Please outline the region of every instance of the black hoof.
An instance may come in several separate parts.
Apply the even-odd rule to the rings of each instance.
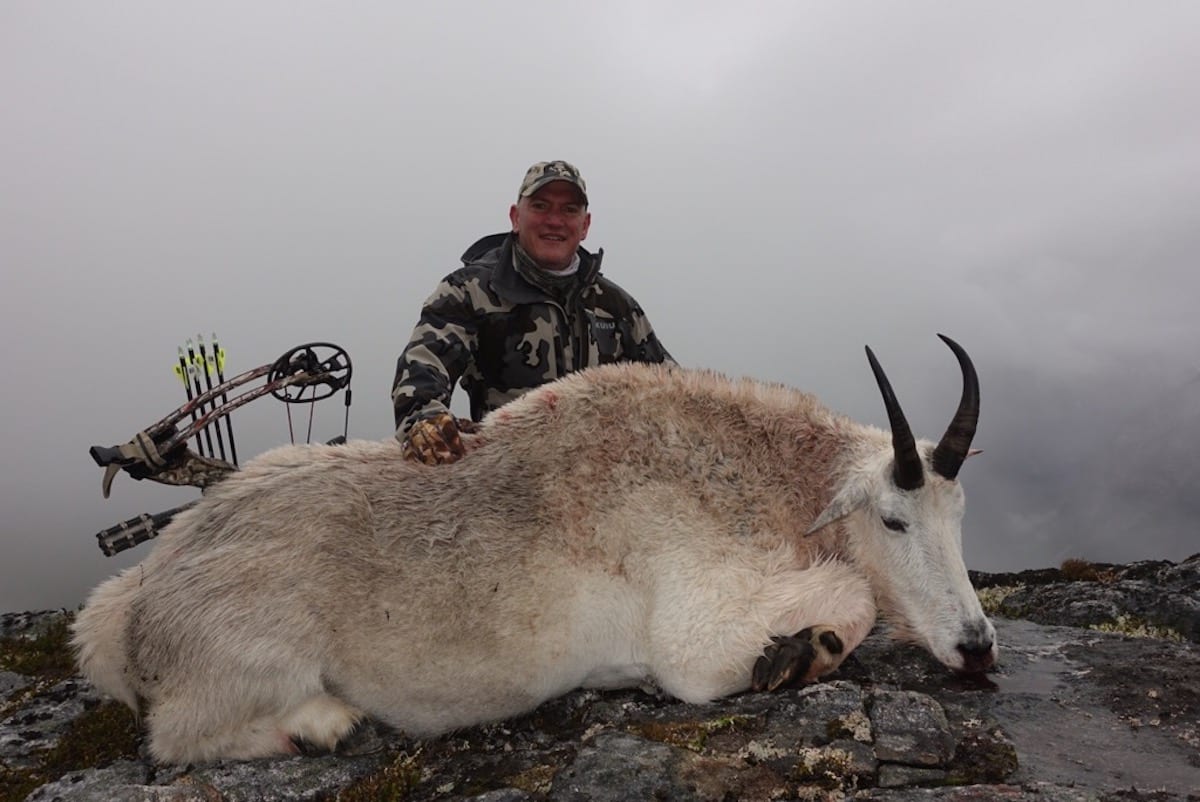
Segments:
[[[380,731],[379,727],[370,720],[365,718],[359,720],[350,731],[343,736],[336,745],[334,752],[337,756],[346,757],[365,756],[383,751],[386,745]]]
[[[771,644],[766,647],[762,656],[757,659],[752,672],[752,690],[771,692],[785,687],[803,685],[810,670],[820,651],[826,652],[830,655],[840,655],[844,650],[844,644],[833,630],[824,629],[814,638],[813,627],[804,629],[792,636],[773,636]]]
[[[331,754],[330,750],[312,743],[306,739],[295,736],[291,736],[290,741],[298,754],[308,757],[319,757]]]

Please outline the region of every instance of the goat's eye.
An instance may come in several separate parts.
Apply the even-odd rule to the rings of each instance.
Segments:
[[[899,519],[888,517],[882,517],[882,521],[886,528],[893,531],[900,532],[905,532],[907,529],[907,524],[903,521]]]

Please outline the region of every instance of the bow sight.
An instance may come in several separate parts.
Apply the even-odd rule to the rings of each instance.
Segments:
[[[109,447],[92,446],[89,452],[96,464],[105,469],[102,485],[103,496],[108,499],[114,477],[123,470],[137,480],[148,479],[165,484],[197,486],[203,490],[239,469],[230,412],[268,393],[286,404],[291,442],[297,442],[292,425],[291,404],[310,404],[306,443],[311,441],[313,405],[344,390],[345,415],[343,433],[326,444],[344,443],[348,433],[352,367],[347,351],[329,342],[315,342],[294,347],[272,362],[250,369],[226,381],[224,377],[225,354],[213,334],[211,355],[207,350],[203,338],[198,336],[198,352],[191,339],[180,349],[174,370],[184,386],[188,401],[123,444]],[[101,549],[108,557],[154,537],[174,516],[196,502],[192,502],[154,515],[142,514],[96,534]],[[188,449],[188,441],[194,438],[196,450]],[[217,448],[213,447],[212,433],[216,432]],[[225,437],[219,423],[225,420]]]

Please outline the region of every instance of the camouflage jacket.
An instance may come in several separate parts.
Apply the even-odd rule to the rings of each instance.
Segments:
[[[640,306],[629,294],[599,273],[603,250],[593,255],[580,247],[580,265],[574,281],[548,278],[514,257],[514,238],[506,233],[482,237],[462,255],[463,267],[445,277],[425,303],[408,344],[398,359],[392,394],[398,439],[418,420],[448,410],[454,384],[459,381],[470,399],[470,414],[474,420],[535,387],[587,366],[621,361],[658,362],[673,361],[659,341]]]

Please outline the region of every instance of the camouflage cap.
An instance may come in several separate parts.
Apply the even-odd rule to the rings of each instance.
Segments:
[[[518,198],[530,196],[539,189],[554,181],[566,181],[578,187],[583,196],[585,205],[588,202],[586,184],[578,169],[566,161],[556,160],[537,163],[530,167],[525,176],[519,189]]]

